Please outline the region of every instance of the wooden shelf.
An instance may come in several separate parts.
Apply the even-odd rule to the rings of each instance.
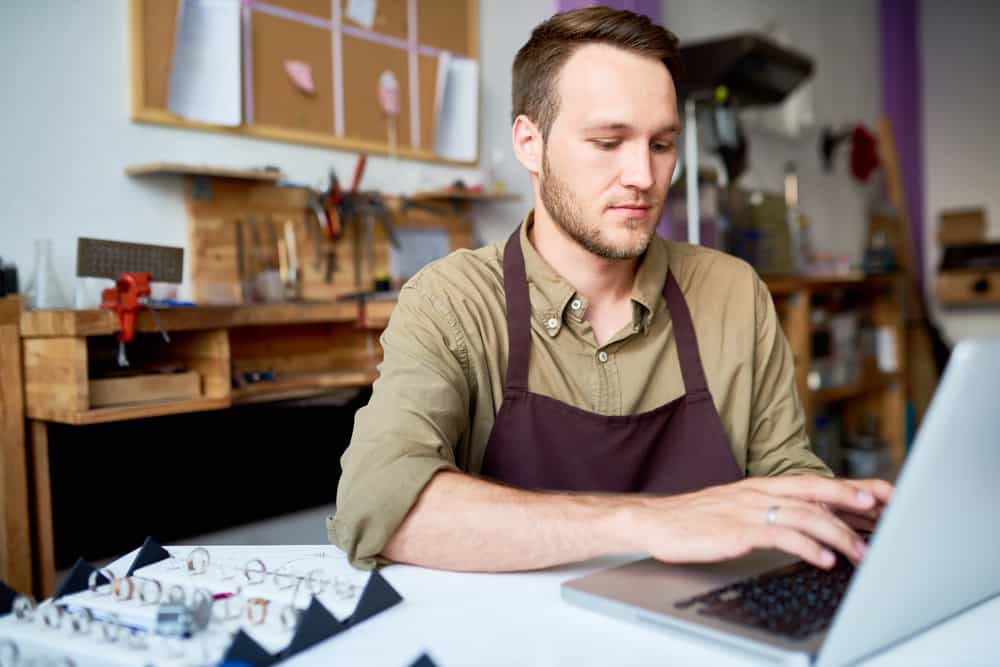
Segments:
[[[125,172],[128,176],[137,177],[156,175],[183,175],[216,177],[273,182],[286,178],[285,174],[279,171],[260,169],[238,169],[200,165],[188,165],[177,163],[158,162],[128,167]]]
[[[812,393],[813,406],[827,405],[833,403],[884,390],[892,384],[900,379],[899,373],[891,373],[866,377],[847,385],[814,391]]]
[[[513,193],[475,193],[456,190],[441,190],[439,191],[429,191],[421,192],[406,196],[405,198],[414,201],[444,201],[449,200],[472,201],[516,201],[521,199],[520,195]]]
[[[193,412],[223,409],[230,406],[230,400],[226,398],[203,398],[168,401],[156,401],[87,410],[75,413],[67,423],[78,425],[84,425],[161,416]]]
[[[306,302],[244,305],[236,306],[208,306],[160,308],[155,310],[167,332],[252,326],[356,321],[358,317],[358,304],[351,302]],[[111,310],[40,310],[22,312],[20,321],[21,335],[26,338],[93,336],[115,334],[119,329],[118,316]],[[147,310],[137,313],[136,332],[157,333],[158,328]]]
[[[764,277],[764,282],[773,296],[786,296],[804,289],[823,290],[843,288],[875,286],[888,284],[900,274],[896,273],[874,274],[866,274],[859,272],[852,272],[848,274],[824,276],[808,276]]]
[[[377,376],[375,369],[367,371],[335,371],[308,373],[295,373],[278,375],[274,380],[262,381],[232,391],[232,404],[241,404],[265,401],[271,401],[306,397],[329,392],[338,389],[357,388],[371,385]]]

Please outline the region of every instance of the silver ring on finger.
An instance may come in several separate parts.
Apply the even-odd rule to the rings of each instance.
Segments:
[[[772,506],[767,509],[766,516],[766,523],[769,525],[776,525],[778,517],[779,506]]]

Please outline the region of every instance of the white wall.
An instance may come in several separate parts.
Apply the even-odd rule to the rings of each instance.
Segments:
[[[935,239],[939,213],[950,208],[980,206],[985,207],[989,224],[987,235],[995,240],[1000,238],[1000,93],[996,68],[1000,53],[995,37],[1000,31],[1000,2],[968,0],[945,3],[933,0],[923,0],[920,5],[923,79],[923,116],[924,120],[926,263],[927,276],[932,280],[941,252]],[[947,337],[953,341],[976,335],[1000,335],[1000,307],[981,309],[936,309]]]
[[[799,168],[799,190],[802,207],[813,223],[813,241],[816,248],[850,256],[853,262],[860,259],[867,223],[866,188],[849,177],[846,148],[841,149],[832,174],[822,171],[819,155],[819,129],[825,124],[853,124],[859,122],[876,129],[881,111],[880,95],[878,3],[871,0],[702,0],[663,0],[663,24],[684,41],[697,41],[736,32],[753,31],[770,32],[775,39],[814,58],[815,72],[810,84],[816,127],[793,140],[766,131],[747,128],[750,166],[740,185],[782,193],[784,163],[794,160]]]
[[[0,80],[3,102],[0,107],[0,256],[18,263],[23,286],[33,265],[32,239],[52,237],[58,274],[67,290],[74,285],[76,237],[81,236],[187,246],[186,224],[181,183],[179,178],[131,179],[123,174],[127,165],[163,161],[241,167],[276,164],[293,179],[321,186],[331,165],[346,179],[353,172],[354,153],[134,123],[129,120],[129,56],[126,0],[6,0],[0,3],[0,62],[5,63]],[[547,0],[485,0],[480,11],[480,54],[483,71],[481,136],[485,156],[496,146],[505,152],[499,170],[511,190],[522,192],[522,202],[483,209],[480,237],[488,241],[504,236],[516,225],[531,199],[527,181],[509,152],[510,63],[533,26],[551,14],[553,3]],[[474,182],[476,171],[374,157],[368,163],[363,186],[397,193],[445,184],[458,177]]]

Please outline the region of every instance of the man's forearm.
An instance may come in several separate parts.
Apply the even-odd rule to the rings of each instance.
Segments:
[[[389,560],[442,569],[472,571],[507,571],[536,569],[612,553],[634,550],[622,537],[628,533],[620,528],[627,519],[629,499],[625,497],[530,492],[506,487],[456,472],[440,472],[428,483],[404,521],[381,552]]]

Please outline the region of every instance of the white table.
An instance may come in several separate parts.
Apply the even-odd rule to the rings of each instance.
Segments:
[[[405,667],[426,651],[440,667],[476,666],[572,666],[709,665],[718,666],[759,664],[747,656],[709,643],[619,620],[570,605],[561,599],[559,584],[565,580],[605,567],[630,561],[636,557],[611,557],[539,572],[512,574],[475,574],[444,572],[400,565],[384,568],[382,573],[404,598],[404,602],[284,663],[291,667],[342,665],[365,665],[371,667]],[[1000,640],[996,637],[1000,621],[1000,597],[994,598],[864,663],[868,667],[928,665],[1000,665]]]

